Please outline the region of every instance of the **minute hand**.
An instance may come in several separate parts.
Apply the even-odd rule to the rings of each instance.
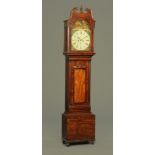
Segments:
[[[82,40],[87,37],[88,36],[86,36],[82,38]]]

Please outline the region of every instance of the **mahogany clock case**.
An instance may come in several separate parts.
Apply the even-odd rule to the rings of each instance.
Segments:
[[[86,8],[85,10],[82,8],[79,9],[74,7],[71,11],[69,19],[64,22],[64,53],[66,60],[66,72],[65,81],[66,85],[65,94],[65,111],[62,116],[62,142],[68,146],[73,143],[78,142],[85,142],[94,143],[95,139],[95,115],[91,113],[90,94],[90,84],[91,58],[94,54],[94,31],[95,21],[93,17],[91,9]],[[90,35],[90,45],[81,51],[80,49],[72,48],[71,40],[72,36],[72,32],[74,29],[84,31],[89,31]],[[78,45],[80,40],[80,47],[82,43],[80,39],[79,39],[83,32],[81,32],[78,37],[76,44]],[[86,43],[88,46],[87,42]]]

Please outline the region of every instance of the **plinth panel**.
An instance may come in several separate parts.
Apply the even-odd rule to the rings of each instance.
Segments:
[[[82,114],[78,113],[80,114],[62,114],[63,120],[62,127],[63,125],[62,138],[63,140],[67,140],[71,142],[78,141],[90,141],[90,140],[94,141],[95,139],[95,115],[94,115],[90,113],[86,114]]]

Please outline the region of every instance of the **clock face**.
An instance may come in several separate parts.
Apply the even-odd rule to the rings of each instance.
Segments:
[[[80,29],[75,31],[72,33],[71,40],[71,42],[73,49],[77,50],[81,50],[81,51],[85,50],[89,50],[88,49],[90,45],[90,36],[89,32],[85,31],[87,30]]]

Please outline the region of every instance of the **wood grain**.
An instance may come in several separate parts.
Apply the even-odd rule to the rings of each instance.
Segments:
[[[74,69],[74,103],[80,103],[85,101],[85,97],[86,83],[85,85],[86,77],[86,73],[85,69]]]

